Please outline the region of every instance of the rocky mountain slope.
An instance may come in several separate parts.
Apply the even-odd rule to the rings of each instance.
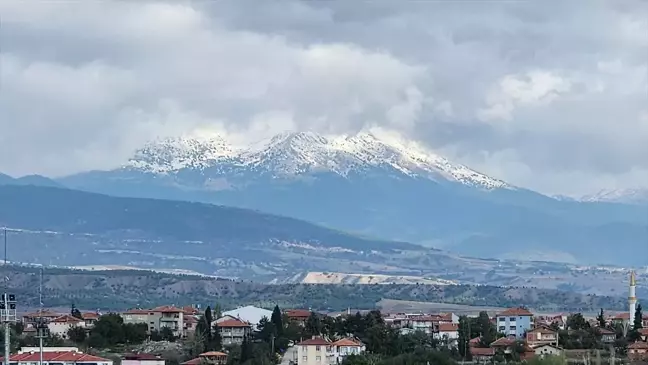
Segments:
[[[628,265],[645,265],[648,245],[642,245],[648,225],[643,207],[621,204],[557,200],[517,187],[451,162],[414,143],[383,135],[366,133],[353,136],[325,137],[311,133],[285,133],[252,146],[236,147],[221,138],[200,139],[178,138],[152,143],[142,149],[122,168],[111,171],[95,171],[67,177],[57,181],[67,186],[83,190],[121,196],[159,198],[206,202],[259,210],[302,219],[358,234],[434,246],[465,255],[494,258],[547,260],[589,264],[606,263]],[[642,255],[624,254],[639,249]]]
[[[79,308],[107,310],[121,310],[137,306],[148,307],[170,304],[181,305],[218,303],[226,309],[248,304],[271,307],[277,304],[286,308],[312,308],[316,310],[340,311],[348,308],[371,309],[383,299],[390,299],[504,307],[524,305],[535,310],[565,311],[576,310],[583,311],[605,309],[625,309],[625,299],[620,297],[599,296],[531,288],[502,288],[490,286],[452,285],[348,285],[288,284],[277,285],[219,280],[197,276],[175,275],[137,271],[75,271],[67,269],[45,268],[43,278],[43,303],[49,307],[68,307],[72,301]],[[22,308],[38,306],[39,268],[9,266],[3,269],[9,280],[10,289],[16,294]]]

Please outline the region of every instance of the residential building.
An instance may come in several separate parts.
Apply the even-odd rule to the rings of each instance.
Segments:
[[[113,365],[113,361],[111,360],[79,352],[77,348],[71,348],[74,350],[62,351],[54,351],[53,348],[43,348],[43,365],[59,365],[63,364],[68,365]],[[23,348],[15,354],[10,355],[10,359],[9,363],[12,365],[31,365],[38,364],[40,360],[40,354],[38,348],[30,348],[26,351],[28,349]],[[5,365],[6,362],[4,356],[0,358],[0,364]]]
[[[83,313],[82,314],[82,318],[85,323],[85,328],[89,328],[93,327],[96,322],[99,318],[101,314],[94,312],[85,312]]]
[[[227,354],[222,352],[212,351],[211,352],[201,353],[198,357],[180,364],[182,365],[225,365],[227,362]]]
[[[252,332],[252,326],[250,323],[243,321],[239,319],[231,319],[230,317],[226,317],[226,319],[222,321],[218,320],[214,322],[217,324],[222,341],[222,345],[226,345],[241,344],[245,336],[249,336]]]
[[[76,327],[85,327],[85,321],[70,315],[63,315],[51,320],[47,325],[49,330],[50,334],[59,336],[65,340],[68,336],[68,332],[71,328]]]
[[[538,327],[531,330],[527,331],[526,336],[526,342],[531,346],[537,346],[545,344],[558,345],[558,332],[552,330],[545,327]]]
[[[53,319],[58,318],[63,314],[56,312],[50,310],[44,309],[45,310],[40,310],[23,315],[22,320],[23,324],[25,328],[34,328],[37,322],[42,319],[43,322],[47,323]]]
[[[175,337],[184,337],[184,313],[183,309],[172,306],[162,306],[151,309],[132,309],[122,313],[122,317],[125,323],[133,323],[131,324],[143,323],[147,324],[149,332],[156,331],[160,331],[164,328],[169,328]]]
[[[562,348],[557,346],[557,345],[547,343],[545,344],[539,344],[535,346],[532,346],[536,356],[544,357],[549,356],[560,356],[564,353]]]
[[[322,337],[314,337],[310,339],[303,341],[297,344],[297,365],[333,365],[342,363],[345,357],[354,354],[359,354],[365,351],[365,345],[355,339],[347,338],[334,342],[330,342]]]
[[[299,309],[290,309],[285,311],[284,312],[284,313],[290,320],[303,326],[304,326],[311,314],[311,310]]]
[[[648,360],[648,343],[646,342],[638,341],[627,346],[628,359],[631,361],[643,361]]]
[[[121,361],[121,365],[165,365],[165,360],[158,355],[141,353],[135,354],[126,354],[122,357]]]
[[[360,341],[355,339],[349,338],[345,338],[334,342],[331,345],[334,355],[332,360],[332,364],[338,364],[342,363],[346,356],[351,355],[357,355],[363,353],[366,349],[365,345]]]
[[[247,306],[228,311],[222,313],[222,316],[230,316],[234,318],[237,318],[252,325],[252,329],[256,330],[257,327],[262,318],[266,317],[269,321],[271,319],[272,311],[257,307],[253,306]]]
[[[486,348],[474,347],[470,347],[470,353],[472,357],[473,363],[492,363],[492,360],[496,352],[495,348]]]
[[[433,335],[434,338],[440,340],[445,341],[449,345],[454,346],[458,340],[459,334],[458,329],[459,325],[454,323],[450,323],[442,322],[444,323],[439,323],[437,329]]]
[[[497,331],[507,336],[514,337],[518,339],[523,339],[526,332],[532,329],[533,325],[533,314],[524,308],[510,308],[496,315]]]
[[[515,348],[518,344],[520,340],[512,338],[503,337],[490,344],[491,348],[495,349],[496,352],[501,351],[505,355],[511,355],[514,351],[518,351]],[[521,360],[526,360],[535,356],[535,350],[525,343],[523,343],[524,348],[522,353],[519,354]]]
[[[613,343],[616,341],[616,334],[615,332],[605,328],[599,328],[599,331],[601,335],[601,341],[608,344]]]
[[[191,334],[195,333],[196,328],[199,320],[197,316],[189,315],[185,314],[183,317],[183,328],[185,335]]]

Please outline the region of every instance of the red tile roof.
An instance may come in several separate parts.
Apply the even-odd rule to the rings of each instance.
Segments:
[[[320,337],[314,337],[316,338],[308,339],[297,344],[300,346],[326,346],[331,345],[331,343],[324,339]]]
[[[615,332],[605,328],[599,328],[599,332],[603,335],[613,335],[617,334]]]
[[[470,352],[472,356],[494,356],[495,354],[495,349],[493,348],[488,348],[470,347]]]
[[[307,318],[311,315],[311,311],[303,309],[290,309],[283,312],[290,318]]]
[[[356,347],[360,347],[363,345],[362,344],[352,339],[347,338],[343,338],[345,339],[342,339],[332,343],[331,345],[336,346]]]
[[[78,352],[71,351],[65,352],[55,351],[53,352],[43,352],[43,361],[50,362],[77,362],[75,363],[84,362],[110,362],[110,360],[95,356]],[[40,354],[37,352],[25,352],[27,353],[12,354],[10,357],[10,362],[31,362],[38,363]],[[0,358],[0,362],[4,362],[4,356]]]
[[[74,317],[70,315],[64,315],[51,320],[52,323],[77,323],[82,322],[82,320],[78,318]]]
[[[439,331],[442,332],[451,332],[458,331],[458,324],[450,323],[440,323],[439,326]]]
[[[645,342],[639,341],[628,345],[628,347],[626,348],[635,350],[642,349],[648,349],[648,342]]]
[[[528,310],[524,308],[519,307],[517,308],[510,308],[500,313],[498,313],[498,316],[533,316],[533,314]]]
[[[166,313],[179,313],[183,312],[183,309],[173,306],[165,305],[167,306],[163,306],[157,307],[152,309],[151,312]]]
[[[61,316],[61,313],[57,313],[49,310],[43,310],[42,312],[40,311],[24,314],[23,317],[28,317],[35,318],[40,316],[41,317],[48,317],[53,318]]]
[[[545,327],[538,327],[534,329],[529,331],[528,333],[533,333],[550,334],[556,334],[556,331],[551,330]]]
[[[505,347],[513,345],[515,342],[515,340],[504,337],[503,337],[499,339],[490,344],[491,347]]]
[[[180,364],[183,365],[199,365],[203,363],[204,359],[199,357],[197,358],[195,358],[182,363]]]
[[[184,306],[182,309],[185,314],[192,315],[196,315],[200,312],[199,311],[198,309],[191,306]]]
[[[97,313],[93,312],[86,312],[82,313],[83,320],[90,320],[97,319],[101,316]]]
[[[233,327],[251,327],[251,325],[241,320],[235,319],[230,319],[221,322],[217,322],[217,326],[222,328]]]
[[[613,319],[616,320],[629,320],[630,318],[630,314],[627,312],[622,312],[624,313],[619,313],[614,316]]]

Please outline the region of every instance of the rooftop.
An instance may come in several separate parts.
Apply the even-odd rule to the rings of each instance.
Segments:
[[[94,363],[99,362],[110,362],[110,360],[95,356],[79,352],[69,351],[64,352],[58,351],[52,352],[43,352],[43,361],[50,362],[90,362]],[[23,353],[13,354],[9,357],[11,362],[27,362],[38,363],[40,355],[39,352],[27,352]],[[4,362],[4,356],[0,357],[0,361]]]
[[[518,308],[511,308],[504,310],[504,311],[497,314],[498,318],[500,316],[533,316],[533,315],[530,311],[526,309],[521,307],[516,307]]]
[[[315,337],[298,343],[299,346],[327,346],[332,344],[328,341],[320,337]]]

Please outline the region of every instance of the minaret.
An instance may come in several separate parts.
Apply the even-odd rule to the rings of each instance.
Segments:
[[[629,304],[629,326],[634,326],[634,320],[636,308],[637,299],[636,298],[636,283],[635,272],[631,271],[630,275],[629,292],[629,296],[628,300]]]

